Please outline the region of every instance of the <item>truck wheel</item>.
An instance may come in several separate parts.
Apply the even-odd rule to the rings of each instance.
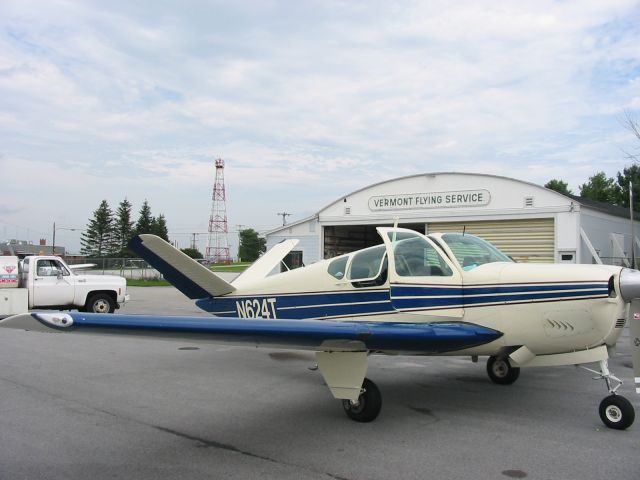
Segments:
[[[96,293],[98,294],[91,295],[87,301],[84,310],[88,312],[95,313],[113,313],[116,308],[115,302],[112,297],[107,294],[103,293]]]

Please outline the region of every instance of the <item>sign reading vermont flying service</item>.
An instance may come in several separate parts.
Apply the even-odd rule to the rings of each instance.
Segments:
[[[371,211],[380,210],[417,209],[452,207],[471,207],[487,205],[490,201],[490,192],[483,189],[478,190],[453,191],[443,192],[402,194],[377,196],[371,197],[368,204]]]

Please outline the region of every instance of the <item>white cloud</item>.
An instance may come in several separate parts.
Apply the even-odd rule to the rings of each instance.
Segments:
[[[637,90],[640,73],[637,2],[627,1],[427,2],[243,2],[239,3],[190,1],[179,7],[152,1],[115,5],[109,1],[4,1],[0,7],[0,127],[2,163],[14,174],[30,174],[35,181],[73,183],[72,193],[45,192],[47,207],[41,216],[30,205],[31,221],[43,226],[63,215],[81,224],[104,196],[115,206],[125,195],[137,202],[148,198],[154,210],[165,213],[170,226],[206,225],[213,177],[212,159],[226,158],[228,190],[237,193],[228,206],[231,223],[262,224],[283,208],[303,212],[313,211],[343,194],[379,180],[426,171],[483,171],[541,183],[561,177],[575,189],[597,170],[612,175],[628,163],[622,152],[635,144],[618,122],[623,110],[640,110]],[[6,200],[4,222],[24,225],[24,214],[14,213],[20,200]],[[27,192],[18,188],[14,195],[24,198]]]

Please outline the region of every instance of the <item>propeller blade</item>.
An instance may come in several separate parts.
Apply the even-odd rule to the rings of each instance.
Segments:
[[[640,298],[636,298],[631,301],[629,309],[629,318],[628,320],[629,332],[631,343],[631,350],[634,374],[634,378],[636,390],[636,393],[640,394]]]

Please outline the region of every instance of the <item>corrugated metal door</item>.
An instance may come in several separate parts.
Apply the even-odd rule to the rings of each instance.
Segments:
[[[428,224],[428,233],[443,232],[462,232],[464,227],[466,232],[480,237],[492,243],[502,251],[519,262],[548,263],[554,263],[554,218],[542,218],[540,219],[529,219],[490,221],[460,222],[437,222]]]

